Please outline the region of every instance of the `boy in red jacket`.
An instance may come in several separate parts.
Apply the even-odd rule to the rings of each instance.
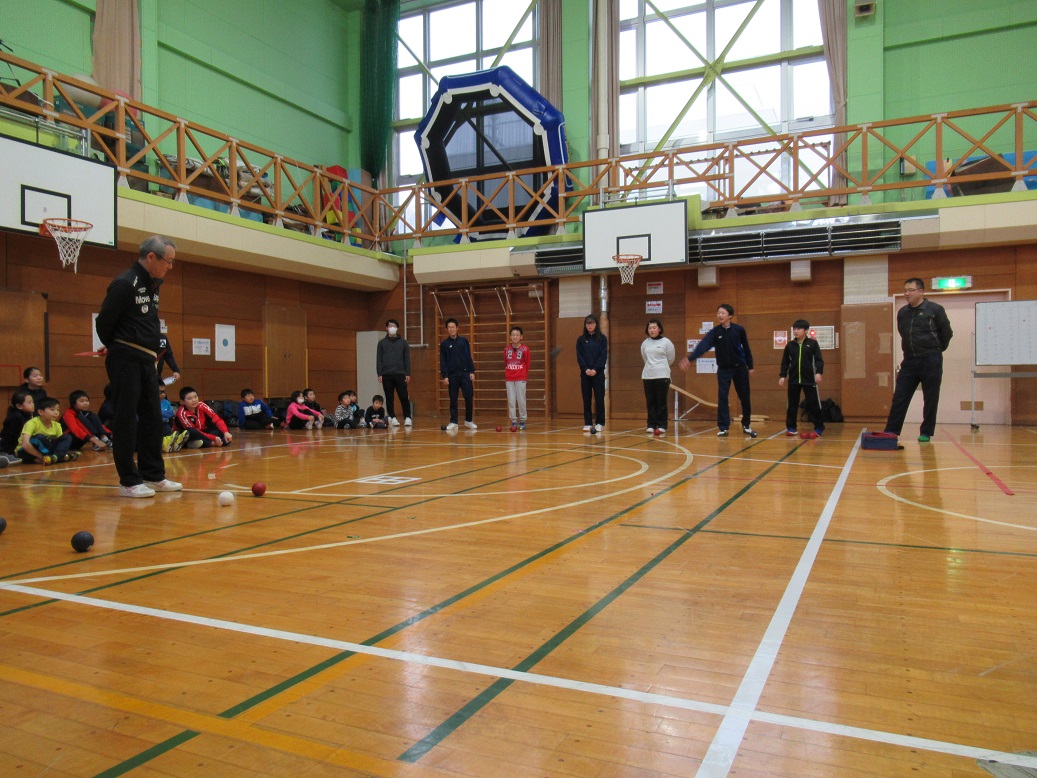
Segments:
[[[109,429],[103,424],[98,416],[90,410],[90,398],[84,390],[74,390],[69,397],[69,406],[64,413],[61,420],[66,430],[72,437],[71,450],[78,450],[84,447],[87,442],[92,443],[95,451],[107,450],[112,448]]]
[[[516,325],[511,328],[510,335],[510,343],[504,349],[506,390],[511,426],[524,431],[526,420],[526,388],[530,364],[530,348],[523,343],[523,331],[521,327]]]
[[[201,401],[196,390],[186,385],[178,392],[182,403],[175,416],[175,423],[178,428],[188,433],[188,441],[185,445],[186,448],[206,448],[214,446],[220,447],[231,443],[232,437],[225,423],[211,407]]]

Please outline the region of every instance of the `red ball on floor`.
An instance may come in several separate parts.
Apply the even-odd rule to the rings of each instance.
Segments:
[[[257,497],[262,497],[265,493],[267,489],[267,485],[262,482],[257,482],[252,485],[251,490],[253,494]]]

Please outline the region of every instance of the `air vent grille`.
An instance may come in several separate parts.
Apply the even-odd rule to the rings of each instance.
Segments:
[[[897,252],[901,247],[901,223],[897,221],[858,221],[783,227],[772,224],[769,229],[739,229],[702,231],[689,235],[689,263],[705,263],[746,262],[853,254]],[[583,272],[583,245],[568,245],[535,250],[535,262],[538,274],[542,276],[577,274]]]
[[[899,250],[901,245],[901,225],[899,221],[885,221],[838,224],[762,231],[728,231],[709,234],[694,234],[689,237],[689,261],[694,262],[724,262],[850,254],[887,252]]]

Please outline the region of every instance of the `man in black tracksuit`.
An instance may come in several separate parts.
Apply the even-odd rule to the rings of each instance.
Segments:
[[[822,379],[824,363],[819,344],[816,340],[808,336],[810,324],[801,318],[792,324],[793,340],[786,345],[783,354],[780,369],[779,385],[784,386],[788,380],[786,423],[786,435],[791,436],[796,433],[799,401],[801,391],[806,401],[809,417],[814,426],[814,432],[820,436],[824,432],[823,415],[818,387]]]
[[[446,430],[456,430],[458,426],[458,391],[463,395],[465,403],[465,427],[476,430],[477,426],[473,420],[475,367],[469,343],[467,339],[457,334],[458,324],[457,319],[449,318],[446,322],[448,336],[440,343],[440,372],[443,383],[447,386],[450,400],[450,423],[446,426]]]
[[[156,491],[180,491],[181,484],[166,479],[162,451],[163,428],[156,365],[161,338],[158,310],[160,285],[175,259],[175,245],[170,239],[153,235],[141,244],[137,261],[110,284],[96,321],[96,332],[107,350],[106,363],[115,415],[112,420],[114,461],[120,478],[120,496],[139,498],[155,496]]]
[[[902,430],[908,408],[916,388],[921,384],[923,396],[923,419],[920,427],[919,442],[929,442],[935,430],[943,368],[943,354],[954,335],[944,307],[924,298],[924,283],[919,277],[906,280],[904,288],[907,304],[897,312],[897,327],[902,339],[903,360],[897,375],[894,393],[885,431],[899,435]]]
[[[731,421],[728,399],[730,387],[733,382],[742,408],[742,426],[744,434],[756,439],[758,433],[751,429],[751,406],[749,377],[754,373],[753,360],[745,328],[730,321],[735,312],[732,305],[721,304],[716,312],[717,325],[708,332],[689,355],[680,361],[679,366],[686,371],[694,360],[712,349],[716,352],[718,390],[718,409],[717,413],[718,437],[727,437]]]

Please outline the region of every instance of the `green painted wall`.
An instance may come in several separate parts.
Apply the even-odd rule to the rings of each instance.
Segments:
[[[1032,0],[878,0],[874,16],[855,19],[852,0],[848,0],[848,122],[854,124],[1013,103],[1037,98],[1037,57],[1033,54],[1037,30],[1037,3]],[[986,146],[998,153],[1014,151],[1014,131],[1010,123],[991,137]],[[970,152],[970,141],[946,132],[943,157],[957,157]],[[987,118],[959,120],[962,129],[975,136],[983,135],[994,123]],[[921,158],[927,162],[936,156],[932,132],[923,140]],[[920,127],[886,133],[896,143],[907,143]],[[1031,121],[1025,139],[1026,150],[1037,149],[1037,130]],[[872,146],[872,153],[884,161],[891,158],[890,152]],[[892,170],[883,180],[897,180],[900,172]],[[982,156],[984,151],[974,151],[969,156]]]
[[[853,0],[848,0],[848,118],[854,123],[1030,100],[1037,94],[1037,58],[1034,54],[1034,40],[1037,35],[1037,3],[1032,0],[879,0],[875,16],[854,19]]]
[[[355,108],[361,92],[356,76],[360,58],[362,12],[345,10],[341,0],[300,0],[291,4],[275,0],[141,0],[143,102],[303,162],[356,167],[359,158]],[[92,73],[92,32],[95,0],[0,0],[0,37],[19,57],[67,74]]]
[[[68,75],[89,75],[92,71],[92,22],[96,0],[0,0],[0,39],[13,50],[15,57],[41,64]],[[9,76],[9,72],[0,75]]]
[[[360,14],[347,12],[329,0],[309,0],[287,4],[277,0],[221,0],[217,3],[188,0],[144,0],[156,10],[148,14],[149,49],[154,49],[155,70],[145,72],[146,100],[167,111],[307,163],[351,164],[349,134],[356,128],[347,104],[350,83],[356,75],[345,67],[346,52],[359,41]]]
[[[584,2],[577,0],[568,0],[562,3],[562,38],[563,42],[562,75],[562,104],[559,108],[565,116],[567,136],[571,160],[576,162],[594,158],[590,119],[591,111],[591,54],[593,46],[591,39],[591,0]]]

